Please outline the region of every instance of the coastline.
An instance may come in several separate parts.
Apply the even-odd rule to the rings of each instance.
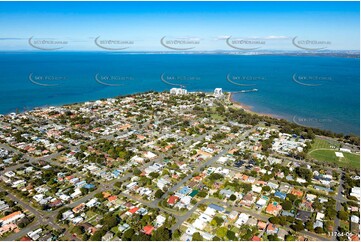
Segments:
[[[263,116],[266,116],[278,119],[282,119],[283,118],[276,115],[271,114],[263,113],[256,112],[251,109],[254,107],[246,105],[241,103],[241,102],[235,100],[233,95],[235,94],[230,92],[228,95],[227,100],[233,104],[236,108],[242,109],[247,112],[251,114]]]

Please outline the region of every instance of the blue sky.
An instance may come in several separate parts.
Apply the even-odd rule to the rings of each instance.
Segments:
[[[262,42],[253,43],[246,46],[264,49],[298,50],[292,43],[292,39],[297,36],[297,40],[327,41],[329,43],[318,46],[334,50],[359,50],[359,38],[360,32],[359,17],[360,11],[359,2],[0,2],[0,50],[37,50],[28,43],[30,37],[39,41],[35,46],[41,46],[41,42],[47,48],[60,47],[61,50],[105,50],[98,46],[94,42],[97,37],[100,45],[132,51],[165,51],[170,50],[160,43],[160,39],[165,37],[164,41],[185,40],[192,42],[181,45],[176,45],[169,41],[167,46],[184,48],[191,47],[195,50],[235,50],[232,46],[227,45],[226,39],[235,40],[257,40]],[[44,44],[41,40],[52,40],[63,42],[54,44]],[[102,40],[120,41],[115,44],[101,44]],[[236,45],[241,48],[246,45]]]

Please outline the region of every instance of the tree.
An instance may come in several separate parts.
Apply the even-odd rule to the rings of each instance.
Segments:
[[[116,216],[113,216],[108,214],[104,216],[103,221],[103,225],[105,225],[109,228],[115,227],[118,223],[118,220]]]
[[[279,220],[280,221],[278,217],[270,217],[269,220],[272,224],[279,224]]]
[[[267,238],[269,241],[277,241],[278,239],[279,238],[275,235],[271,234],[272,235],[268,235]]]
[[[310,231],[314,230],[313,229],[314,224],[313,221],[307,221],[305,224],[306,229]]]
[[[292,235],[286,235],[285,238],[286,241],[295,241],[296,239],[296,237]]]
[[[319,234],[324,233],[324,232],[323,228],[319,227],[316,227],[314,230],[315,232]]]
[[[221,227],[217,229],[216,234],[219,238],[221,238],[225,237],[227,232],[227,228],[223,227]]]
[[[78,234],[76,235],[80,235],[84,233],[85,232],[83,227],[79,226],[75,226],[72,231],[72,232]]]
[[[268,186],[263,186],[262,189],[262,191],[268,192],[272,189]]]
[[[319,211],[320,210],[321,210],[323,206],[322,205],[318,200],[317,200],[313,202],[312,206],[314,209]]]
[[[296,231],[300,231],[304,230],[304,227],[302,223],[296,223],[290,226],[292,229]]]
[[[206,197],[208,193],[205,191],[203,190],[201,191],[196,195],[202,198]]]
[[[333,220],[336,216],[337,215],[337,211],[331,207],[326,207],[325,213],[325,217],[329,219],[329,220]]]
[[[231,202],[232,201],[235,201],[237,198],[233,193],[230,197]]]
[[[228,230],[226,234],[226,235],[228,239],[233,241],[236,240],[237,240],[237,239],[234,232],[230,230]]]
[[[122,240],[129,241],[135,233],[134,229],[132,228],[131,228],[127,230],[123,233],[122,238]],[[98,242],[100,240],[99,238]]]
[[[296,167],[295,171],[297,175],[306,180],[306,181],[310,181],[312,177],[312,173],[311,170],[310,170],[305,167]]]
[[[287,224],[287,217],[285,216],[281,216],[277,218],[279,218],[279,224],[283,226]]]
[[[224,220],[220,217],[216,216],[216,218],[215,216],[211,222],[211,225],[215,227],[218,226],[220,226],[223,222]]]
[[[197,232],[193,234],[192,237],[192,241],[203,241],[203,237],[201,236],[199,232]]]
[[[91,236],[90,240],[93,241],[101,241],[102,236],[105,234],[105,231],[101,230],[96,231],[93,235],[94,236]]]
[[[155,193],[154,196],[159,199],[164,195],[164,192],[162,190],[158,189]]]
[[[218,173],[213,173],[207,177],[212,181],[218,180],[224,177],[222,176],[224,175],[222,175]]]
[[[245,193],[245,194],[252,190],[252,185],[248,183],[242,183],[241,186],[243,189],[243,193]]]
[[[287,198],[292,202],[294,202],[297,198],[297,196],[293,194],[287,194]]]
[[[177,229],[173,232],[172,237],[173,240],[178,240],[180,238],[181,234],[180,230],[178,229]]]
[[[339,219],[344,220],[348,220],[348,213],[345,211],[339,211],[337,216],[338,216]]]
[[[281,204],[282,208],[282,209],[287,210],[291,210],[292,208],[292,203],[289,201],[285,201]]]
[[[149,241],[151,237],[148,235],[144,233],[140,233],[138,234],[134,234],[131,239],[133,241]]]
[[[134,175],[139,176],[142,172],[137,168],[135,168],[133,172]]]
[[[88,193],[88,189],[84,188],[85,187],[81,187],[80,190],[82,194],[82,195],[86,195]]]
[[[169,241],[171,238],[172,234],[170,230],[161,226],[163,227],[158,228],[157,230],[153,231],[151,238],[151,240],[158,241]]]

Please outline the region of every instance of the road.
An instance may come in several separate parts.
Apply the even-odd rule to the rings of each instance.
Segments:
[[[340,175],[339,180],[338,192],[336,198],[336,210],[338,213],[341,209],[341,201],[344,199],[342,194],[343,188],[343,179],[344,173],[343,171]],[[336,216],[334,223],[333,231],[332,235],[332,239],[335,240],[337,240],[336,232],[337,232],[340,225],[340,221],[338,217]]]
[[[63,228],[61,227],[44,214],[43,212],[36,209],[31,206],[27,203],[23,201],[15,195],[11,194],[8,190],[8,194],[7,197],[14,201],[18,203],[22,208],[27,210],[35,216],[34,220],[30,225],[25,228],[20,230],[20,232],[11,234],[5,238],[1,238],[1,240],[9,240],[7,241],[15,240],[18,238],[25,236],[27,233],[37,228],[41,225],[50,225],[55,229],[59,230]],[[4,191],[4,189],[0,188],[0,191]]]
[[[158,209],[173,214],[176,219],[176,224],[171,227],[173,231],[181,226],[195,211],[199,205],[206,203],[213,203],[228,207],[239,212],[243,212],[263,221],[268,221],[269,216],[255,212],[253,210],[241,207],[236,207],[228,203],[215,198],[204,199],[199,202],[183,215],[173,212],[169,209],[162,208],[158,205],[160,201],[167,198],[172,193],[179,189],[197,173],[201,171],[205,167],[213,165],[220,157],[225,155],[235,144],[233,143],[224,147],[222,151],[215,156],[200,164],[189,174],[168,190],[160,199],[156,199],[150,202],[144,201],[126,193],[120,193],[119,195],[132,199],[149,207]],[[18,233],[9,235],[2,240],[15,240],[23,236],[28,232],[35,229],[41,225],[48,224],[57,229],[62,229],[62,227],[57,224],[56,218],[59,208],[52,211],[39,211],[15,196],[9,193],[9,197],[15,201],[35,215],[35,221]],[[101,183],[98,188],[94,191],[69,204],[65,205],[64,207],[72,208],[93,198],[95,194],[111,189],[116,182],[124,182],[135,175],[132,173],[128,173],[119,179],[116,179],[106,183]],[[40,160],[44,160],[53,165],[59,165],[59,163],[51,159],[60,155],[60,153],[54,153],[46,157],[34,158],[24,154],[24,158],[29,159],[29,162],[6,168],[5,171],[14,170],[22,167],[26,164],[31,164]],[[336,209],[339,211],[343,197],[341,193],[342,189],[342,179],[340,179],[340,184],[337,199]],[[324,241],[328,239],[310,232],[303,231],[298,233]],[[160,156],[156,159],[138,168],[142,171],[147,167],[163,159],[165,154]],[[248,130],[241,135],[240,138],[242,140],[255,130],[255,126],[252,129]],[[17,150],[0,143],[0,147],[4,147],[11,150]],[[205,135],[201,135],[194,139],[198,140],[203,139]],[[337,229],[339,221],[335,220],[335,229]],[[68,231],[66,231],[66,237],[72,238]],[[110,137],[104,136],[104,138],[113,138],[115,137]],[[302,161],[296,160],[295,161],[302,163]]]

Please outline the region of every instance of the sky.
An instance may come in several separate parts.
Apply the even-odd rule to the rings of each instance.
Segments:
[[[173,51],[185,50],[204,51],[229,50],[300,50],[305,48],[312,50],[326,49],[331,50],[359,50],[360,40],[360,7],[359,2],[0,2],[0,51],[37,51],[41,50],[72,51]]]

